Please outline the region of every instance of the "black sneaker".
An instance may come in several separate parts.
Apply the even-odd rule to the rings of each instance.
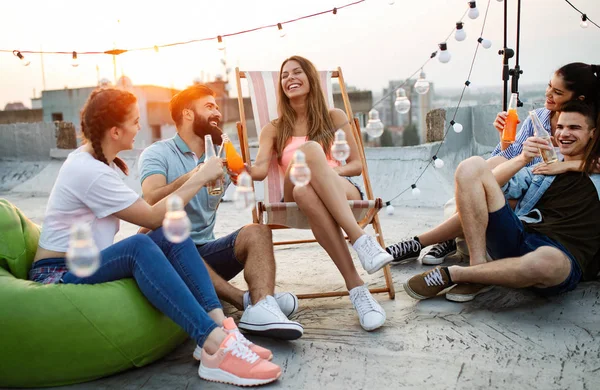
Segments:
[[[438,265],[442,263],[445,259],[448,256],[455,253],[457,249],[456,243],[454,239],[440,243],[436,244],[432,248],[427,251],[422,259],[422,264],[429,265]]]
[[[392,245],[388,246],[385,250],[392,255],[395,259],[390,263],[394,265],[400,264],[404,264],[415,260],[419,257],[422,247],[417,237],[412,238],[404,240]]]

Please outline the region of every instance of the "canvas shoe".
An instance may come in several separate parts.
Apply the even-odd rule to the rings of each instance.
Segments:
[[[395,244],[391,245],[386,248],[386,251],[391,254],[394,258],[392,262],[393,265],[404,264],[416,260],[419,256],[422,249],[422,246],[417,237],[412,238],[403,240]]]
[[[372,296],[368,289],[367,285],[366,285],[356,287],[350,290],[349,293],[351,301],[358,314],[360,323],[363,328],[368,331],[374,330],[382,326],[386,319],[386,313],[376,300]]]
[[[281,374],[281,368],[273,363],[261,358],[236,338],[236,333],[230,333],[223,341],[215,354],[211,355],[203,348],[201,351],[201,360],[198,372],[200,378],[210,381],[230,384],[238,386],[254,386],[266,384],[277,380]]]
[[[281,293],[275,293],[274,296],[275,299],[282,312],[289,318],[295,314],[299,306],[298,302],[298,298],[293,294],[289,292],[285,292]],[[243,301],[244,311],[251,303],[250,295],[249,291],[244,292]]]
[[[244,337],[239,330],[233,319],[229,317],[224,320],[222,329],[226,334],[235,333],[238,341],[243,344],[255,353],[261,358],[270,361],[273,356],[271,351],[265,348],[259,346],[253,343]],[[201,359],[202,348],[199,346],[197,346],[194,351],[193,355],[194,359],[200,361]]]
[[[374,237],[364,234],[356,240],[353,246],[357,253],[363,267],[369,275],[379,270],[392,261],[393,257],[382,248]]]
[[[407,294],[412,297],[419,300],[431,298],[453,285],[450,281],[447,268],[438,266],[430,270],[414,276],[404,283],[404,288]]]
[[[430,249],[425,254],[422,259],[422,264],[429,265],[437,265],[442,264],[446,257],[456,253],[457,249],[456,241],[453,239],[436,244]]]
[[[254,305],[249,305],[243,314],[239,322],[239,328],[249,333],[255,334],[267,337],[289,340],[299,339],[303,333],[303,328],[298,322],[290,321],[287,317],[281,310],[274,297],[269,295],[264,299]]]
[[[494,287],[489,285],[475,284],[466,283],[462,284],[458,284],[449,291],[446,295],[446,299],[450,301],[457,302],[467,302],[472,300],[478,295],[489,291]]]

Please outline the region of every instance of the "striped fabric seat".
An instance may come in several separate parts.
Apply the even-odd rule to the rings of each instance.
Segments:
[[[264,217],[263,223],[301,229],[310,229],[307,218],[299,209],[296,203],[290,202],[281,202],[283,195],[283,186],[285,175],[278,163],[276,154],[274,153],[270,163],[268,173],[264,183],[265,202],[261,205]],[[258,135],[264,126],[278,117],[277,106],[278,100],[277,91],[279,80],[279,72],[265,71],[267,72],[245,72],[248,83],[255,123]],[[380,207],[380,201],[372,200],[348,201],[357,221],[362,221],[374,207]],[[323,92],[329,107],[333,107],[332,76],[332,71],[319,72]]]

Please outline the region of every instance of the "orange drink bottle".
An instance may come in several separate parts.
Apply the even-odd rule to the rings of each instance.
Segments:
[[[229,141],[224,143],[225,154],[227,161],[227,165],[230,170],[238,174],[245,170],[244,162],[241,156],[237,152],[233,144]]]
[[[502,135],[502,141],[506,143],[512,143],[515,141],[517,130],[517,125],[519,121],[517,111],[517,107],[518,95],[512,92],[508,109],[508,113]]]

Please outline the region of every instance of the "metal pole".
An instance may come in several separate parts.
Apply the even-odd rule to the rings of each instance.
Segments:
[[[511,78],[511,92],[519,94],[518,88],[518,84],[520,76],[523,72],[520,68],[519,62],[520,52],[520,30],[521,8],[521,0],[518,0],[517,5],[517,25],[516,48],[516,55],[515,68],[510,71]],[[523,103],[518,98],[517,103],[517,107],[523,106]]]

